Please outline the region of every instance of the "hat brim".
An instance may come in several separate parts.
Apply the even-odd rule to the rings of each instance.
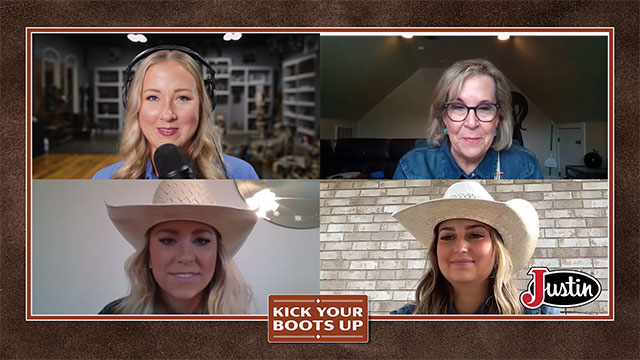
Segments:
[[[539,225],[537,213],[534,207],[526,200],[516,199],[503,202],[475,199],[436,199],[410,206],[397,212],[392,215],[419,241],[428,249],[434,240],[434,229],[441,222],[452,219],[469,219],[484,223],[494,228],[501,236],[504,244],[511,257],[513,274],[528,263],[535,249],[539,230]]]
[[[125,239],[137,250],[142,250],[145,245],[145,238],[149,229],[158,224],[169,221],[179,220],[194,221],[209,225],[216,229],[221,235],[221,241],[229,256],[233,256],[242,246],[251,232],[257,221],[257,217],[254,211],[230,207],[213,205],[191,205],[187,204],[165,205],[137,205],[117,206],[106,204],[109,216],[115,226]]]

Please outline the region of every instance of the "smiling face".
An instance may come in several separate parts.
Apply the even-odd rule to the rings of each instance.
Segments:
[[[179,313],[190,313],[196,310],[201,304],[204,290],[211,281],[213,277],[216,265],[218,244],[217,233],[211,226],[193,221],[169,221],[154,226],[149,233],[149,250],[151,269],[154,277],[160,288],[161,297],[171,311]]]
[[[465,219],[454,219],[441,222],[437,229],[437,257],[439,269],[448,281],[455,286],[470,283],[478,284],[487,281],[495,263],[495,252],[491,237],[489,226],[477,221]]]
[[[470,110],[465,120],[461,122],[454,122],[444,113],[443,118],[451,146],[451,153],[457,164],[468,174],[472,172],[482,160],[493,142],[495,135],[495,131],[500,120],[498,115],[492,122],[480,122],[478,119],[474,110]],[[475,75],[469,77],[464,81],[460,92],[456,98],[450,100],[449,103],[460,103],[470,107],[474,107],[480,104],[487,103],[496,103],[495,89],[496,87],[494,79],[487,75]]]
[[[199,110],[200,100],[198,96],[196,80],[182,64],[173,60],[158,63],[150,66],[145,74],[142,86],[141,99],[141,106],[139,112],[139,125],[151,150],[152,159],[156,148],[164,144],[171,143],[181,148],[185,151],[197,129],[199,120]]]

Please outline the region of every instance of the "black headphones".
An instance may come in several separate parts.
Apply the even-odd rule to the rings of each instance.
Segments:
[[[132,69],[136,64],[153,53],[164,50],[176,50],[185,53],[195,60],[203,65],[208,69],[208,73],[204,78],[204,82],[206,93],[210,100],[211,104],[211,111],[215,110],[216,104],[215,87],[216,89],[215,76],[215,72],[208,60],[196,52],[186,47],[174,45],[160,45],[145,50],[141,52],[133,58],[125,70],[125,80],[122,91],[122,99],[125,110],[127,106],[127,101],[128,89],[135,73]]]

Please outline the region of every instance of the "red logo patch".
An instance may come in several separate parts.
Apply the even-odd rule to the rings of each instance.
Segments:
[[[273,343],[280,342],[328,343],[345,342],[354,342],[361,343],[368,342],[368,299],[366,295],[269,295],[269,318],[268,340]]]

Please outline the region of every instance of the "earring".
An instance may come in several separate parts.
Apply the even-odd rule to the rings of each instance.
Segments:
[[[498,132],[496,129],[494,135],[496,137],[498,136]]]
[[[448,132],[447,128],[444,128],[443,132],[445,133],[443,134],[447,134]]]
[[[151,269],[152,269],[152,265],[150,259],[148,263],[148,268]]]

